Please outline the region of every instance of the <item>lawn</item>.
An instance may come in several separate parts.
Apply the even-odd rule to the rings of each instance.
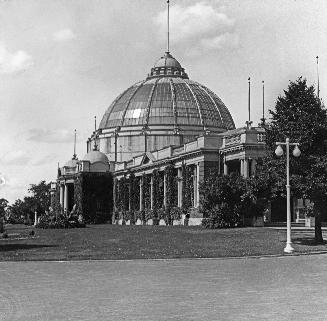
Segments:
[[[270,255],[282,255],[286,237],[286,231],[267,228],[241,228],[214,230],[210,230],[199,227],[169,226],[131,226],[109,225],[90,225],[85,228],[67,229],[36,229],[22,225],[7,225],[8,239],[0,239],[0,260],[74,260],[113,259],[142,259],[149,258],[153,259],[184,258],[207,258]],[[321,251],[327,251],[327,245],[315,245],[313,241],[314,231],[292,231],[293,245],[297,253]],[[28,235],[32,230],[36,230],[34,236]]]

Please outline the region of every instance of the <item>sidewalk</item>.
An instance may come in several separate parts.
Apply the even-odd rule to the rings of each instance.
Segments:
[[[1,262],[0,313],[0,320],[31,321],[65,320],[76,321],[88,320],[171,321],[258,320],[299,321],[326,320],[327,310],[327,255],[312,255],[307,256],[291,256],[250,259],[244,258],[235,260],[225,259],[174,260],[160,261],[149,260],[121,261],[37,262]]]

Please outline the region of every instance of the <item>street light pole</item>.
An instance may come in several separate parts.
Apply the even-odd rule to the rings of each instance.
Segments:
[[[293,154],[295,157],[299,157],[301,153],[298,147],[299,143],[291,143],[289,142],[289,138],[286,138],[286,142],[285,143],[281,142],[276,142],[277,147],[274,153],[278,156],[282,156],[283,154],[283,150],[280,145],[286,145],[286,174],[287,178],[286,182],[287,200],[287,236],[286,247],[284,248],[284,252],[287,253],[291,253],[295,250],[294,249],[291,244],[292,244],[291,239],[291,205],[290,201],[291,195],[290,191],[291,185],[290,187],[289,172],[289,158],[290,160],[289,153],[290,145],[295,146],[294,151],[293,149]]]

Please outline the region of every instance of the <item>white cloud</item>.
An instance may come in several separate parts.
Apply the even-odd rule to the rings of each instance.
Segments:
[[[238,37],[234,32],[235,23],[234,19],[229,18],[226,14],[212,4],[203,1],[186,6],[182,6],[178,4],[172,5],[170,23],[170,39],[173,46],[183,45],[187,49],[193,48],[192,50],[193,54],[208,50],[214,50],[232,46],[233,47],[238,46]],[[167,22],[167,11],[162,11],[153,19],[159,28],[159,34],[161,39],[166,34]]]
[[[33,62],[32,57],[22,50],[19,50],[15,52],[9,52],[3,43],[0,43],[0,73],[7,73],[5,74],[16,73],[25,70],[33,65]]]
[[[0,190],[6,183],[6,179],[4,175],[0,172]]]
[[[30,157],[25,151],[21,150],[15,150],[13,151],[7,152],[1,155],[0,160],[0,164],[17,166],[25,165],[30,161]]]
[[[47,143],[60,143],[73,142],[74,138],[74,133],[65,129],[53,129],[55,130],[47,129],[36,128],[28,131],[28,139],[29,141],[33,141]]]
[[[32,162],[32,165],[35,166],[43,165],[48,163],[50,161],[48,160],[53,160],[57,155],[53,153],[49,153],[51,154],[48,154]]]
[[[73,39],[76,38],[76,37],[72,30],[70,29],[62,29],[55,32],[54,31],[53,38],[54,40],[59,42],[68,41]]]

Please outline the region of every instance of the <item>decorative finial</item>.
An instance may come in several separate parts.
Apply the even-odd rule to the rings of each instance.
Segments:
[[[74,152],[72,160],[73,158],[73,160],[77,159],[76,150],[76,128],[74,131]]]
[[[318,62],[319,57],[317,56],[316,55],[317,65],[317,93],[318,99],[320,94],[319,81],[319,60]]]
[[[167,52],[169,55],[170,49],[169,39],[170,41],[169,36],[169,17],[170,19],[169,14],[170,4],[170,0],[167,0]]]

